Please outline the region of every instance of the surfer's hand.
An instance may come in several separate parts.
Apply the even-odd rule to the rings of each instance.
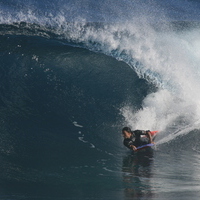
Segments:
[[[133,145],[131,145],[131,147],[133,151],[137,151],[137,148]]]

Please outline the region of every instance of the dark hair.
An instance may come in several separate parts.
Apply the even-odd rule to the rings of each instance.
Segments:
[[[122,130],[122,132],[127,131],[127,132],[131,133],[131,129],[128,127],[124,127]]]

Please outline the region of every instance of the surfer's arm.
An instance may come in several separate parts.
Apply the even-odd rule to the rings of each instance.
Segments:
[[[135,145],[132,143],[134,142],[129,139],[125,139],[124,141],[124,145],[131,150],[136,151],[137,149]]]
[[[150,130],[146,131],[146,134],[149,139],[149,143],[153,143],[152,137],[150,131],[148,131]]]

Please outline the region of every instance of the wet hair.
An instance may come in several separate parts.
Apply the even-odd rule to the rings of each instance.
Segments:
[[[122,130],[122,134],[125,130],[126,131],[130,133],[131,133],[131,129],[128,127],[124,127]]]

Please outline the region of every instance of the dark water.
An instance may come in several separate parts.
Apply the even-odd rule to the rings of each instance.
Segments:
[[[200,198],[199,154],[200,150],[199,145],[200,140],[199,131],[199,100],[200,96],[199,67],[200,60],[199,13],[200,5],[198,1],[117,1],[113,2],[103,1],[39,1],[0,1],[0,132],[0,199],[31,199],[142,199],[190,199],[195,200]],[[160,131],[156,139],[157,146],[151,151],[138,153],[134,155],[122,146],[121,130],[122,126],[129,126],[134,129],[155,130]]]

